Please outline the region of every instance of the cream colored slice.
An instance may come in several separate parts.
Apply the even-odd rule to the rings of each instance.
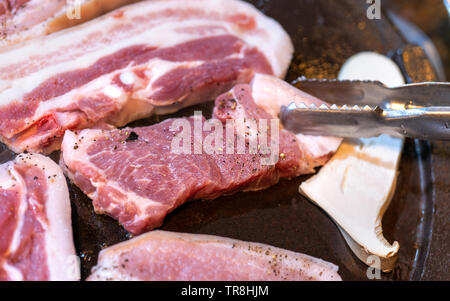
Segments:
[[[386,272],[393,270],[399,249],[398,241],[391,244],[383,237],[382,218],[391,200],[395,190],[399,162],[404,142],[403,138],[396,138],[383,135],[379,137],[366,139],[345,139],[341,146],[329,162],[314,176],[300,186],[300,191],[319,206],[324,209],[337,224],[349,246],[358,258],[367,264],[372,264],[373,260],[368,260],[369,255],[377,255],[380,259],[380,269]],[[375,53],[365,52],[352,57],[342,68],[338,78],[353,80],[378,80],[389,86],[396,86],[404,84],[404,79],[398,67],[391,59]]]

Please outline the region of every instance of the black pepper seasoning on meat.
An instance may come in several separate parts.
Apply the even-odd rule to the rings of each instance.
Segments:
[[[125,141],[133,141],[138,140],[139,137],[133,130],[126,139]]]

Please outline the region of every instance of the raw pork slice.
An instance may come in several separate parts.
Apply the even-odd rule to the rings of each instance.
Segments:
[[[45,35],[85,22],[120,6],[137,1],[138,0],[38,0],[0,0],[0,47],[15,44],[33,38]],[[79,7],[74,6],[79,3]]]
[[[100,252],[98,263],[93,269],[88,281],[109,280],[178,281],[312,281],[316,280],[335,281],[342,280],[337,272],[339,267],[331,263],[306,255],[262,244],[242,241],[209,235],[185,234],[160,231],[154,231],[105,249]]]
[[[61,280],[79,280],[79,263],[75,253],[72,236],[71,211],[69,195],[66,180],[59,166],[50,159],[37,154],[19,154],[14,161],[0,165],[0,280],[24,280],[28,281]]]
[[[265,16],[249,4],[234,0],[156,0],[142,2],[121,8],[104,16],[76,27],[0,51],[0,139],[16,152],[26,150],[47,153],[59,148],[65,130],[92,127],[120,126],[155,113],[162,114],[176,111],[184,107],[213,99],[236,84],[249,82],[255,72],[284,76],[292,56],[293,48],[290,39],[279,24]]]
[[[195,135],[196,117],[172,119],[148,127],[113,130],[88,129],[77,132],[67,131],[62,144],[62,164],[70,179],[92,199],[96,212],[105,213],[117,219],[128,231],[137,234],[159,227],[168,213],[189,200],[202,199],[212,199],[239,191],[247,191],[264,189],[277,183],[281,177],[290,178],[314,172],[314,167],[324,162],[336,149],[338,145],[335,138],[322,138],[331,143],[325,151],[316,155],[317,144],[306,145],[293,134],[283,129],[272,130],[271,126],[267,128],[266,154],[259,150],[262,144],[258,144],[258,151],[251,152],[248,146],[244,154],[239,152],[237,141],[241,138],[249,146],[261,143],[261,127],[257,135],[250,135],[250,130],[237,127],[229,135],[226,124],[228,119],[239,120],[266,120],[268,125],[278,120],[256,104],[253,97],[255,84],[254,80],[253,86],[246,84],[237,85],[229,92],[217,98],[214,113],[216,125],[207,130],[199,137]],[[199,139],[206,142],[212,133],[220,129],[226,135],[221,144],[214,145],[218,151],[209,153],[204,150],[196,153]],[[175,137],[182,133],[177,124],[181,123],[192,130],[188,132],[187,152],[175,152],[172,146]],[[207,127],[208,123],[201,118],[197,120],[200,129]],[[273,93],[272,102],[282,101]],[[278,143],[273,143],[274,133],[278,135]],[[307,97],[298,92],[297,100]],[[262,159],[271,159],[265,163]],[[275,85],[283,82],[274,81]],[[232,145],[226,141],[234,141]]]

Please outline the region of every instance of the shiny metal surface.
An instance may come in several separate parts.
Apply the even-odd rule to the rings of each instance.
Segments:
[[[328,80],[317,80],[300,78],[294,82],[296,87],[325,101],[331,104],[342,105],[352,105],[366,106],[364,105],[379,106],[382,108],[389,108],[391,103],[401,104],[410,107],[450,106],[450,83],[440,83],[436,82],[420,83],[415,83],[393,88],[388,88],[380,82],[374,81],[350,81]]]
[[[281,119],[287,129],[300,133],[319,135],[360,138],[377,136],[381,134],[387,134],[427,140],[450,140],[450,83],[443,83],[433,82],[409,84],[393,88],[389,88],[377,81],[350,81],[328,80],[315,80],[300,78],[293,82],[298,88],[319,98],[333,105],[319,107],[321,108],[291,105],[282,109]]]
[[[297,106],[294,102],[290,105],[282,108],[281,119],[286,129],[298,133],[355,138],[363,138],[374,137],[384,134],[414,138],[425,140],[450,140],[450,106],[416,107],[418,108],[402,109],[387,108],[364,106],[364,107],[356,105],[352,107],[346,105],[342,106],[332,105],[333,106],[309,107],[303,105]]]

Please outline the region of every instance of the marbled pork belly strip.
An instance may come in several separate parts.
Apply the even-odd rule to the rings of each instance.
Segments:
[[[248,83],[256,72],[270,74],[280,77],[284,76],[292,57],[293,49],[290,39],[278,23],[262,14],[249,4],[235,0],[150,0],[127,6],[79,26],[6,49],[0,51],[0,139],[17,153],[25,150],[48,153],[59,148],[64,131],[95,127],[122,126],[134,120],[146,117],[155,113],[162,114],[176,111],[184,107],[211,100],[238,83]]]

